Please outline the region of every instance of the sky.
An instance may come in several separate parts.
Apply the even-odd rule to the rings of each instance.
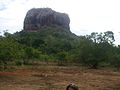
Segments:
[[[115,44],[120,44],[120,22],[120,0],[0,0],[0,29],[1,35],[4,30],[8,30],[8,32],[13,33],[17,31],[21,31],[23,28],[23,22],[26,14],[28,10],[29,10],[32,8],[44,8],[48,7],[51,8],[56,11],[69,14],[70,20],[70,27],[71,31],[77,35],[86,35],[91,33],[92,32],[99,32],[112,31],[115,33],[115,37],[116,41]]]

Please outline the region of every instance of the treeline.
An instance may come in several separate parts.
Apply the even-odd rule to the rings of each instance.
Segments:
[[[4,68],[11,63],[17,65],[21,65],[33,63],[35,61],[56,61],[61,62],[62,65],[65,62],[77,63],[91,68],[106,67],[104,66],[111,67],[116,67],[118,70],[120,67],[120,47],[119,45],[117,46],[113,44],[115,40],[114,37],[114,33],[111,31],[103,32],[99,33],[95,32],[91,33],[91,35],[81,36],[77,36],[69,31],[70,30],[66,30],[59,28],[46,27],[41,30],[37,32],[24,32],[26,31],[17,32],[13,34],[11,34],[7,32],[4,33],[4,36],[0,36],[0,65]]]

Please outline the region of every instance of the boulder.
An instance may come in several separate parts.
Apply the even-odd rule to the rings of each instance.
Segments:
[[[57,26],[61,27],[65,29],[69,29],[67,30],[71,29],[69,28],[70,20],[68,15],[64,13],[57,12],[53,10],[50,8],[34,8],[28,11],[24,20],[24,30],[29,31],[35,31],[39,30],[44,26]]]

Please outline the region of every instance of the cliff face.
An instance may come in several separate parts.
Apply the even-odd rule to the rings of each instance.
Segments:
[[[41,27],[46,26],[59,26],[65,29],[68,29],[69,31],[69,26],[70,20],[68,15],[64,13],[60,13],[53,10],[49,8],[36,8],[38,9],[34,8],[28,11],[24,20],[24,30],[29,31],[35,31],[40,30]]]

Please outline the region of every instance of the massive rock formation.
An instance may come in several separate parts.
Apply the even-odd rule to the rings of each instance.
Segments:
[[[68,15],[64,13],[60,13],[53,10],[49,8],[36,8],[38,9],[34,8],[30,10],[29,10],[26,15],[24,22],[24,30],[29,31],[36,31],[41,29],[41,27],[46,26],[59,26],[66,29],[69,29],[69,26],[70,20]]]

